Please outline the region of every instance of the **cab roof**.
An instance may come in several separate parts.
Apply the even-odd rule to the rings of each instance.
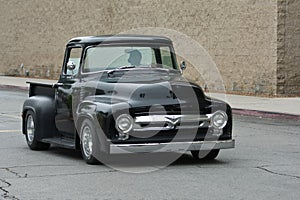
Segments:
[[[172,42],[169,38],[162,36],[142,35],[103,35],[101,36],[88,36],[72,38],[68,43],[67,45],[82,44],[90,44],[95,45],[103,43],[107,44],[112,43],[157,43],[172,44]]]

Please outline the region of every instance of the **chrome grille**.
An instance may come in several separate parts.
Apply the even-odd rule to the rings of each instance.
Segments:
[[[211,114],[207,114],[209,115],[158,115],[140,116],[136,116],[134,119],[134,126],[133,131],[156,131],[167,130],[186,129],[190,129],[205,128],[209,127],[210,123]]]

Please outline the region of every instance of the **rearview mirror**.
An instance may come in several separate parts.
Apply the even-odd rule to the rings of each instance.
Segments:
[[[67,69],[72,71],[76,68],[76,64],[72,61],[68,61],[67,65]]]
[[[183,60],[180,65],[180,67],[182,71],[186,69],[186,64],[184,60]]]

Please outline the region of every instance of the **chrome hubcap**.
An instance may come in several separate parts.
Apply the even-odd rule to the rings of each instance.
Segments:
[[[91,130],[89,126],[85,126],[83,129],[82,136],[82,142],[84,155],[88,158],[90,158],[92,154],[92,148],[93,144],[92,139],[92,135]]]
[[[32,115],[28,115],[27,122],[27,130],[26,128],[28,142],[31,144],[33,142],[34,136],[35,127],[34,122]]]

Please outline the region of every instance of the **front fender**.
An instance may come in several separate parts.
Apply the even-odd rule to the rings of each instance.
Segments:
[[[88,101],[84,101],[79,104],[76,112],[76,116],[74,117],[77,130],[79,130],[81,122],[86,118],[88,118],[93,121],[94,121],[95,125],[99,127],[96,128],[101,128],[107,137],[111,137],[110,136],[114,131],[114,115],[127,110],[129,111],[130,105],[126,102],[120,102],[113,104],[106,103],[100,102]]]

